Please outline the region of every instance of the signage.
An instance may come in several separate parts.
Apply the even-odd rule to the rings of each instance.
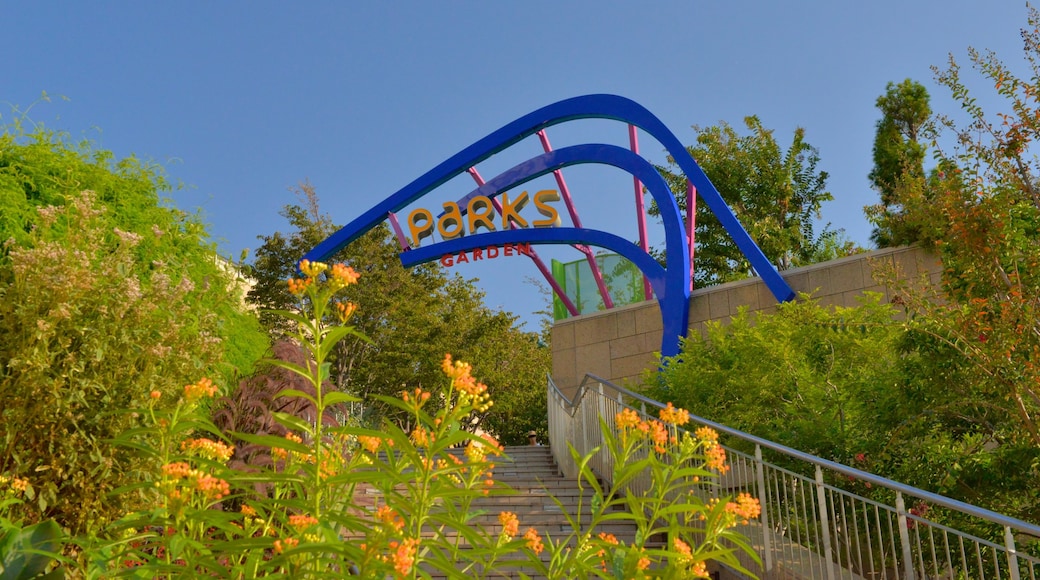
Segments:
[[[560,201],[560,193],[556,190],[540,190],[531,197],[526,190],[511,200],[505,192],[499,196],[501,209],[497,211],[494,203],[488,196],[480,195],[472,197],[467,204],[465,219],[457,202],[447,202],[443,204],[444,212],[435,221],[432,213],[428,209],[418,208],[409,213],[407,222],[413,248],[420,247],[423,240],[432,236],[435,225],[440,238],[444,241],[455,239],[468,234],[476,234],[481,227],[490,232],[497,231],[496,223],[500,224],[502,230],[508,230],[514,225],[519,228],[536,227],[558,227],[560,223],[559,213],[550,203]],[[532,198],[537,212],[545,218],[534,220],[530,223],[519,214]]]
[[[508,256],[532,256],[531,243],[508,243],[501,246],[488,246],[484,248],[474,248],[470,250],[468,256],[466,251],[462,251],[457,254],[445,254],[439,260],[442,266],[449,267],[458,264],[480,261],[486,259],[496,259],[499,255]]]

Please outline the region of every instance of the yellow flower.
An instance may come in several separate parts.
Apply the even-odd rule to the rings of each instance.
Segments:
[[[311,262],[305,259],[300,262],[299,269],[303,274],[309,278],[314,278],[329,268],[326,263],[318,262]]]

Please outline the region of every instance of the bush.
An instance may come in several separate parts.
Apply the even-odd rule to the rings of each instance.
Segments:
[[[221,267],[200,223],[160,204],[157,192],[167,186],[159,171],[131,159],[113,164],[108,152],[83,152],[44,132],[25,137],[11,128],[0,135],[0,367],[0,390],[6,398],[0,409],[0,473],[29,481],[27,501],[12,512],[29,523],[51,518],[73,533],[92,532],[134,506],[115,503],[107,496],[147,466],[108,442],[138,422],[130,409],[140,408],[152,391],[169,394],[207,368],[221,377],[249,371],[268,346],[256,320],[230,290],[231,276]]]

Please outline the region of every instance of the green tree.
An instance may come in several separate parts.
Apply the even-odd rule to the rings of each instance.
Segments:
[[[398,395],[404,388],[429,387],[441,379],[440,363],[447,352],[480,368],[495,404],[486,414],[476,417],[505,442],[525,442],[527,430],[545,431],[544,383],[550,364],[548,349],[538,347],[537,336],[515,329],[515,316],[490,310],[483,304],[483,295],[470,281],[448,276],[433,262],[406,270],[400,263],[398,245],[387,227],[381,225],[358,239],[331,259],[352,265],[361,275],[361,281],[341,292],[341,299],[358,306],[352,322],[364,337],[351,335],[339,343],[332,358],[333,382],[342,390],[366,399],[371,395]],[[263,236],[250,272],[257,282],[248,298],[260,308],[285,309],[295,298],[289,294],[286,280],[294,275],[298,259],[338,228],[320,210],[315,189],[307,183],[298,188],[305,205],[288,205],[281,214],[289,220],[291,231]],[[371,407],[376,414],[389,409]],[[285,332],[281,327],[272,326],[274,332]]]
[[[901,245],[917,241],[919,234],[913,227],[905,223],[900,192],[914,182],[920,182],[925,179],[924,160],[927,150],[926,143],[933,133],[929,95],[925,87],[916,81],[906,79],[898,84],[888,83],[885,94],[877,98],[876,107],[882,112],[882,118],[878,121],[873,151],[874,166],[869,175],[872,186],[879,192],[882,203],[864,208],[874,227],[870,238],[878,248]]]
[[[727,204],[768,258],[781,270],[838,257],[855,251],[851,244],[842,239],[841,232],[825,228],[817,235],[814,220],[819,219],[823,202],[834,199],[826,189],[827,173],[817,169],[820,159],[817,149],[806,141],[804,128],[797,128],[786,151],[778,144],[772,130],[766,129],[756,115],[744,119],[748,134],[742,135],[725,122],[706,128],[694,127],[698,141],[687,149],[716,187]],[[753,276],[751,266],[707,206],[703,203],[696,205],[696,260],[695,283],[700,287]],[[687,181],[670,157],[667,167],[660,168],[683,211],[687,205]]]
[[[52,517],[72,532],[91,532],[131,506],[112,504],[107,494],[133,480],[135,470],[145,468],[108,442],[137,423],[137,416],[126,409],[143,408],[155,392],[162,402],[206,373],[223,382],[248,372],[268,348],[266,335],[240,298],[234,270],[221,261],[198,219],[165,205],[158,194],[169,187],[159,168],[131,158],[113,162],[112,153],[69,143],[62,135],[41,131],[26,136],[15,125],[0,133],[0,239],[6,240],[0,253],[0,387],[5,399],[0,408],[0,473],[27,479],[33,487],[32,501],[22,507],[29,522]]]

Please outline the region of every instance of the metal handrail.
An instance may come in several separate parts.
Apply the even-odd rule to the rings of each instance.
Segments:
[[[691,414],[690,420],[755,446],[754,456],[727,449],[734,461],[742,461],[743,474],[730,483],[735,490],[741,486],[757,493],[763,506],[761,519],[749,535],[756,535],[764,572],[770,574],[778,567],[785,567],[787,575],[830,578],[844,577],[955,577],[955,573],[969,577],[987,577],[987,566],[998,579],[1004,574],[1015,580],[1024,577],[1035,579],[1040,571],[1040,558],[1019,551],[1015,535],[1040,537],[1040,526],[806,453]],[[564,473],[571,475],[576,468],[561,441],[569,433],[582,433],[582,454],[602,446],[601,417],[611,423],[610,409],[632,408],[646,415],[647,408],[665,409],[666,405],[589,373],[584,376],[572,401],[548,378],[550,438],[553,454]],[[933,522],[906,507],[904,495],[1004,528],[1003,545]],[[824,482],[823,470],[896,493],[895,507],[864,497]],[[762,460],[763,448],[814,467],[815,478],[798,474]],[[601,469],[597,476],[609,480],[609,458],[604,458]],[[792,572],[793,560],[801,561],[802,572]],[[866,529],[854,528],[852,521],[862,518]],[[875,551],[882,561],[874,562]],[[950,548],[951,536],[957,549]],[[564,424],[580,420],[581,425]],[[866,553],[870,563],[862,561]],[[805,499],[806,493],[816,498]]]

